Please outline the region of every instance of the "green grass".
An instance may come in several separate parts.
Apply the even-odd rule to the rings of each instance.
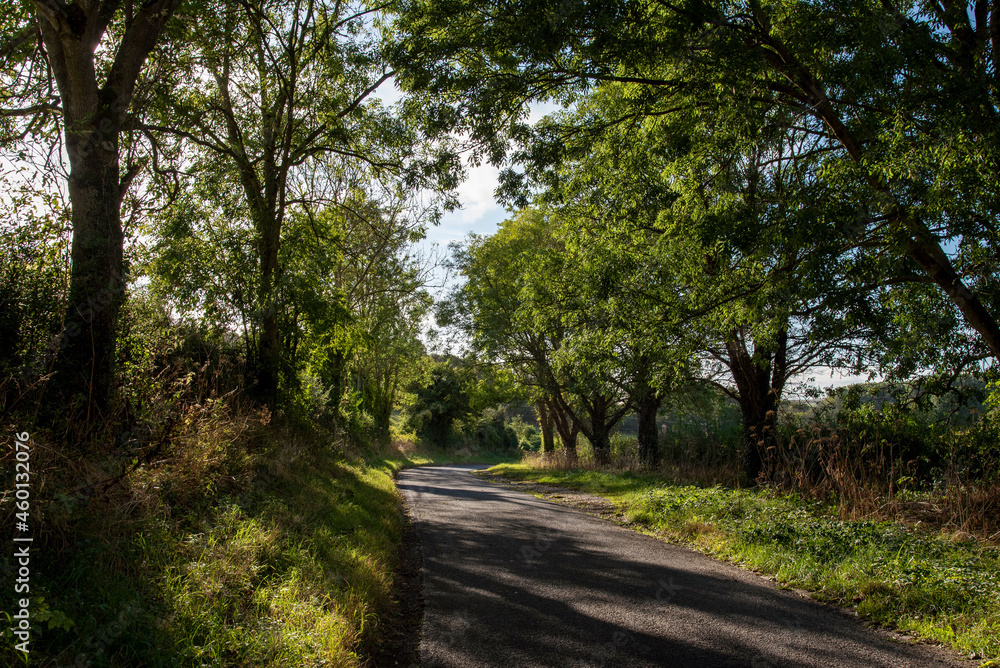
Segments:
[[[31,588],[33,618],[30,666],[301,666],[360,667],[364,646],[378,641],[380,617],[391,610],[391,590],[403,523],[394,475],[401,468],[434,460],[418,455],[347,457],[304,436],[276,430],[264,433],[265,444],[198,437],[174,444],[160,465],[138,469],[107,500],[82,500],[65,495],[37,501],[42,513],[34,546]],[[22,653],[15,653],[6,623],[0,665],[24,665]],[[3,592],[0,610],[12,610],[9,592]],[[11,567],[9,555],[0,555],[0,567]]]
[[[770,491],[669,485],[659,476],[595,471],[538,469],[520,463],[491,467],[490,473],[564,487],[603,496],[614,502],[636,528],[688,544],[699,550],[775,577],[785,585],[810,590],[817,599],[857,608],[859,615],[920,637],[947,644],[966,655],[987,661],[1000,659],[1000,549],[971,540],[953,541],[950,536],[912,530],[898,523],[839,519],[835,508],[790,495],[778,495]]]
[[[456,451],[438,450],[430,450],[421,452],[419,461],[415,465],[426,464],[442,465],[465,464],[482,464],[495,465],[520,462],[524,453],[519,450],[504,452],[484,451],[474,451],[466,449]]]

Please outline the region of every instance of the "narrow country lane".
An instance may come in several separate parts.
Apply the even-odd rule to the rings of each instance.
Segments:
[[[897,642],[863,626],[851,616],[777,587],[759,576],[684,548],[630,531],[583,512],[483,481],[471,474],[477,466],[434,466],[404,471],[397,482],[413,514],[422,549],[425,606],[420,649],[421,668],[676,666],[708,667],[831,666],[866,668],[874,666],[973,666],[955,660],[943,649]]]

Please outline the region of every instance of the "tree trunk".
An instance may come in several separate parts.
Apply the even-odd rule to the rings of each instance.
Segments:
[[[264,41],[267,30],[260,15],[251,11],[249,16],[244,18],[252,23],[255,41],[241,48],[253,50],[256,60],[256,73],[262,82],[259,90],[260,140],[259,155],[248,148],[245,138],[254,134],[240,126],[243,121],[234,105],[230,87],[233,83],[234,50],[224,49],[219,59],[213,62],[210,71],[218,87],[219,97],[216,109],[224,115],[226,123],[226,144],[224,149],[212,148],[234,158],[234,165],[255,223],[257,260],[259,272],[257,290],[257,323],[259,327],[254,393],[257,399],[275,409],[278,403],[282,366],[282,352],[279,317],[280,305],[278,300],[280,274],[279,255],[285,206],[284,187],[289,165],[287,140],[293,120],[282,120],[290,87],[270,85]],[[226,15],[225,31],[228,37],[239,19],[234,15]]]
[[[552,419],[545,400],[540,400],[536,402],[536,408],[540,429],[542,436],[542,450],[546,459],[550,458],[554,452],[554,443]]]
[[[576,463],[578,458],[577,447],[577,442],[579,431],[579,427],[565,411],[561,410],[553,402],[549,407],[549,413],[555,425],[565,452],[567,459],[570,463]]]
[[[659,465],[659,457],[658,436],[656,424],[656,419],[659,408],[663,400],[653,388],[645,387],[636,402],[638,421],[637,447],[640,464],[646,468],[652,469]]]
[[[601,423],[598,427],[592,430],[592,434],[590,438],[596,465],[604,467],[609,466],[611,462],[610,432],[605,423]]]
[[[613,404],[611,398],[597,394],[593,394],[590,399],[583,402],[589,418],[589,429],[584,432],[590,441],[592,446],[595,462],[599,466],[610,466],[611,460],[610,431],[624,414],[624,410],[620,410],[617,415],[609,418],[608,413]]]
[[[579,428],[575,425],[571,425],[564,436],[561,432],[560,439],[568,462],[575,465],[578,461],[578,442]]]
[[[57,395],[64,402],[82,395],[87,424],[106,415],[114,387],[116,338],[119,313],[124,301],[126,283],[123,256],[123,234],[119,209],[120,177],[116,126],[106,139],[91,149],[78,150],[76,158],[72,159],[68,186],[72,210],[71,272],[69,290],[69,305],[56,368]]]
[[[328,387],[328,392],[327,406],[333,410],[335,415],[339,418],[339,408],[344,395],[347,360],[343,351],[337,351],[326,356],[323,378]]]
[[[271,406],[273,410],[277,403],[281,365],[281,349],[279,335],[277,292],[281,222],[272,210],[258,211],[258,228],[260,261],[260,283],[258,291],[258,303],[261,309],[261,332],[259,342],[257,380],[256,393],[260,400]]]
[[[758,480],[762,473],[766,473],[765,465],[772,447],[776,445],[776,410],[777,402],[769,388],[760,388],[766,390],[747,397],[740,396],[740,406],[743,423],[743,437],[744,443],[741,461],[742,470],[751,482]]]
[[[765,471],[769,453],[776,444],[776,414],[784,384],[787,349],[787,330],[782,329],[776,339],[773,348],[765,349],[755,343],[753,354],[748,351],[743,337],[737,331],[726,343],[729,359],[729,367],[738,391],[738,401],[741,410],[744,442],[741,458],[741,468],[750,482],[757,481]]]

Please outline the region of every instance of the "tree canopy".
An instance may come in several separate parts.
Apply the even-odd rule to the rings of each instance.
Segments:
[[[447,108],[456,125],[471,134],[489,160],[527,164],[524,172],[507,169],[505,194],[523,204],[523,186],[563,160],[568,138],[604,133],[611,127],[709,108],[723,111],[732,133],[752,143],[761,111],[783,110],[796,132],[809,139],[808,159],[821,154],[813,175],[856,209],[837,234],[843,242],[863,232],[891,259],[903,261],[937,285],[993,357],[1000,354],[1000,332],[996,320],[997,296],[989,277],[995,269],[997,194],[995,181],[997,92],[992,16],[983,5],[923,3],[691,2],[666,4],[641,0],[622,2],[442,2],[432,1],[399,2],[395,58],[404,86]],[[551,100],[571,105],[591,91],[613,83],[627,87],[613,115],[586,116],[531,132],[525,124],[525,100]]]

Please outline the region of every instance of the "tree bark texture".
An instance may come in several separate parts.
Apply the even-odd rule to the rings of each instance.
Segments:
[[[549,406],[549,413],[555,426],[564,450],[568,461],[575,463],[578,459],[577,446],[578,435],[580,430],[579,427],[567,412],[559,407],[556,402],[552,401]]]
[[[281,348],[279,336],[279,310],[276,297],[279,268],[279,258],[281,221],[269,211],[258,211],[259,221],[258,226],[260,262],[260,282],[257,299],[261,309],[260,319],[261,329],[258,354],[257,395],[261,401],[273,406],[277,403],[281,368]]]
[[[658,411],[662,403],[662,399],[654,389],[647,386],[642,389],[635,401],[638,418],[638,428],[637,441],[638,457],[641,465],[646,468],[653,469],[659,465],[659,446],[656,420]]]
[[[545,400],[540,400],[536,402],[536,408],[540,429],[542,436],[542,450],[546,458],[551,457],[554,452],[554,446],[553,423],[547,404]]]
[[[582,430],[591,443],[596,464],[600,466],[608,466],[611,462],[611,453],[610,434],[611,430],[625,412],[620,410],[616,416],[608,414],[614,406],[613,398],[596,393],[582,402],[587,414],[589,424],[583,425]]]

